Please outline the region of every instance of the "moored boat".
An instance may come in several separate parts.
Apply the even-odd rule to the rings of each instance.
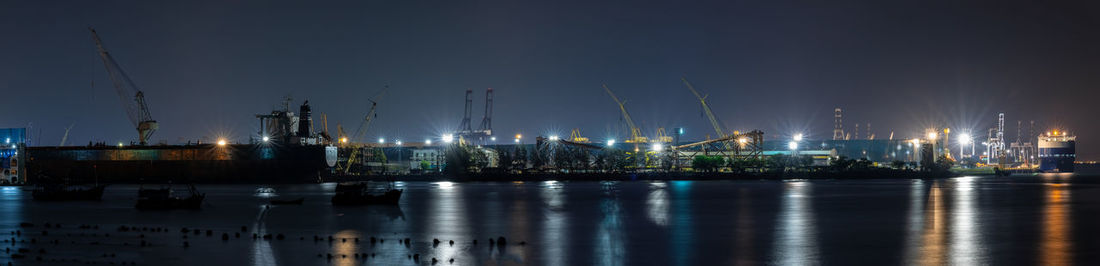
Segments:
[[[95,201],[101,200],[106,185],[97,185],[89,187],[85,187],[62,185],[39,185],[32,193],[32,198],[35,200],[46,201],[78,201],[80,200]]]
[[[397,205],[404,190],[396,189],[393,187],[392,183],[385,187],[380,187],[372,186],[367,183],[350,183],[348,184],[338,184],[335,190],[335,194],[332,198],[332,204],[338,206],[373,205]]]
[[[157,189],[150,189],[140,188],[138,194],[138,199],[135,208],[142,210],[160,210],[183,209],[189,209],[196,210],[201,208],[201,204],[205,197],[205,193],[199,193],[192,184],[189,188],[189,195],[185,197],[174,196],[170,187]]]

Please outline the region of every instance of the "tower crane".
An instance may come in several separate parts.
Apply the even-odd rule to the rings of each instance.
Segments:
[[[127,113],[130,120],[138,132],[139,142],[142,145],[146,145],[150,137],[159,127],[157,121],[153,120],[142,92],[139,88],[122,69],[104,47],[101,40],[93,28],[89,28],[98,51],[103,63]]]
[[[640,130],[634,123],[625,107],[624,102],[619,99],[608,87],[605,83],[602,86],[612,99],[617,103],[622,115],[628,126],[630,131],[630,139],[625,140],[624,142],[629,143],[644,143],[648,142],[647,138],[642,135]]]

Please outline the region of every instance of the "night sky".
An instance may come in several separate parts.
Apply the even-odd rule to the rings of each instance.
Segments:
[[[686,139],[700,139],[712,131],[696,100],[678,79],[683,74],[708,95],[717,116],[731,129],[762,129],[768,139],[787,138],[800,131],[812,139],[831,139],[833,107],[844,108],[845,127],[869,123],[877,137],[913,138],[932,125],[984,136],[999,111],[1006,113],[1008,141],[1016,140],[1016,120],[1035,121],[1039,131],[1058,126],[1079,136],[1078,158],[1099,159],[1100,124],[1095,120],[1100,75],[1100,3],[1060,1],[718,1],[714,2],[568,1],[217,1],[3,1],[0,13],[0,127],[30,127],[31,145],[57,145],[67,125],[73,124],[69,142],[84,146],[88,141],[129,142],[137,137],[97,55],[87,27],[95,27],[111,53],[144,91],[153,116],[161,125],[153,140],[174,143],[225,136],[244,143],[259,127],[254,114],[270,112],[286,95],[311,102],[319,128],[319,113],[327,113],[332,131],[338,122],[353,132],[369,108],[366,100],[390,84],[367,138],[418,142],[459,126],[465,88],[475,89],[474,126],[481,120],[485,87],[495,88],[494,130],[504,139],[521,132],[529,142],[534,135],[567,134],[572,127],[598,142],[617,133],[621,123],[618,108],[599,86],[605,81],[627,105],[637,123],[651,136],[658,128],[686,127]]]

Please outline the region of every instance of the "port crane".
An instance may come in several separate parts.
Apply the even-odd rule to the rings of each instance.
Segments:
[[[636,144],[648,142],[648,139],[643,135],[641,133],[640,129],[636,126],[632,120],[630,115],[626,109],[624,102],[619,99],[608,87],[605,83],[602,86],[603,88],[617,104],[621,112],[623,118],[627,124],[629,128],[630,132],[630,138],[624,141],[626,143],[632,143]]]
[[[377,103],[388,90],[388,84],[384,90],[375,96],[373,100],[369,99],[368,100],[371,104],[371,108],[366,115],[350,141],[357,144],[365,143],[363,139],[373,119],[377,117],[376,111]],[[345,174],[349,173],[351,167],[358,158],[360,157],[361,149],[360,145],[352,145],[352,150],[350,154],[343,170]],[[343,134],[343,128],[339,125],[338,128],[339,134]],[[345,140],[341,138],[340,142],[345,142]]]
[[[148,140],[159,127],[158,123],[151,117],[150,112],[141,89],[135,84],[108,52],[104,47],[100,38],[93,28],[88,28],[91,32],[99,54],[132,124],[137,128],[140,145],[147,145]]]

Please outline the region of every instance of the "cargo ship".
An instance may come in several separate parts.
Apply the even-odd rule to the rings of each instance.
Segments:
[[[1075,151],[1075,142],[1076,136],[1070,135],[1063,131],[1059,131],[1055,130],[1039,136],[1038,142],[1039,171],[1047,173],[1073,172],[1076,158]]]
[[[289,111],[289,98],[287,108],[256,116],[261,120],[260,138],[245,144],[230,144],[225,139],[212,143],[201,143],[178,145],[106,145],[102,143],[85,146],[39,147],[26,147],[26,169],[29,183],[88,183],[96,181],[103,183],[315,183],[333,172],[338,160],[338,148],[332,145],[327,133],[313,133],[308,101],[302,104],[298,114]]]

